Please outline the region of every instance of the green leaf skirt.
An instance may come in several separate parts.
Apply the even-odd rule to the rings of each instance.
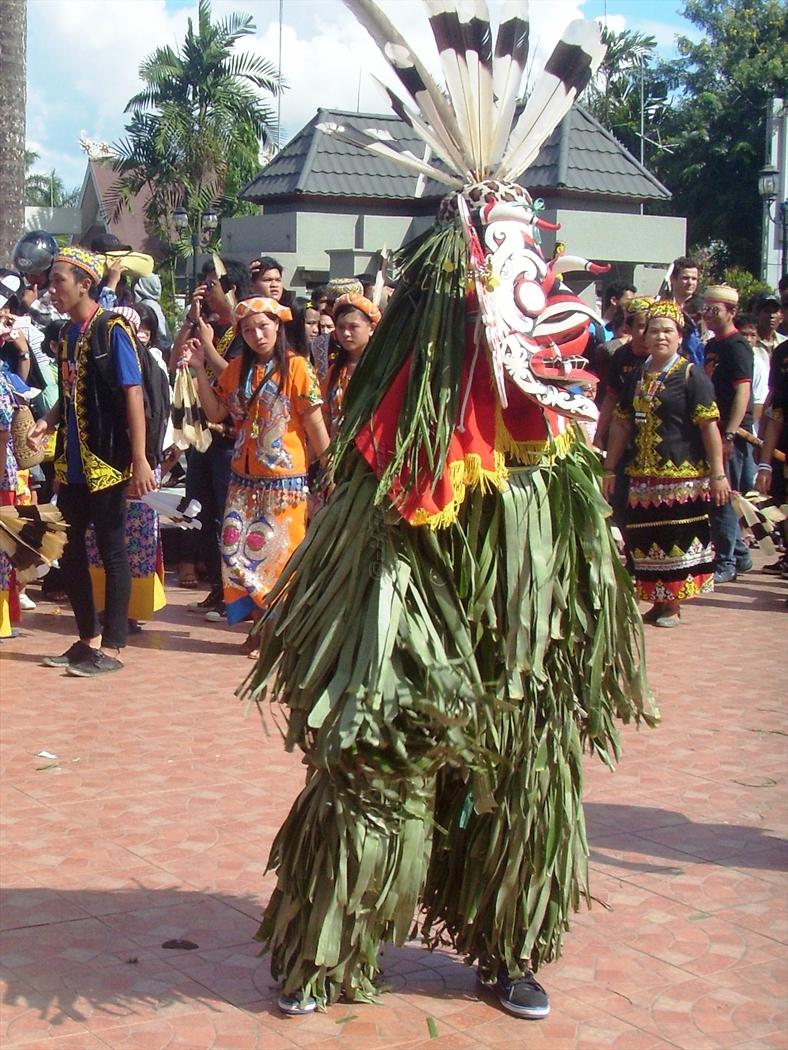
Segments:
[[[360,458],[348,452],[341,481],[272,591],[272,609],[261,625],[261,658],[240,693],[284,713],[286,747],[303,751],[308,779],[273,844],[268,866],[279,878],[257,934],[286,993],[304,991],[324,1006],[344,992],[350,999],[374,999],[381,943],[403,943],[415,932],[429,946],[449,944],[491,977],[503,963],[513,976],[557,957],[571,914],[587,896],[587,848],[582,805],[584,749],[595,752],[611,767],[619,755],[618,721],[654,724],[657,718],[644,676],[642,627],[630,582],[612,542],[594,456],[577,440],[566,456],[539,467],[511,467],[507,491],[470,490],[455,524],[437,531],[409,526],[388,506],[376,504],[377,481]]]

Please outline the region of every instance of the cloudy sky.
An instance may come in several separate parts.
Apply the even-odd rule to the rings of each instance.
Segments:
[[[196,16],[197,0],[29,0],[27,141],[40,156],[35,170],[57,170],[68,187],[81,184],[86,160],[78,145],[81,130],[90,138],[112,142],[122,136],[126,101],[138,90],[138,63],[159,45],[180,46],[189,16]],[[281,100],[281,133],[283,142],[297,132],[320,107],[370,112],[388,111],[369,75],[373,73],[387,80],[386,67],[366,33],[358,26],[340,0],[283,0],[282,68],[288,87]],[[530,0],[531,54],[543,62],[566,23],[576,17],[605,18],[613,29],[633,28],[654,35],[664,56],[671,55],[676,34],[694,35],[691,26],[677,14],[682,0]],[[279,0],[213,0],[215,18],[237,10],[253,16],[257,32],[244,44],[277,63],[279,49]],[[381,0],[389,16],[425,59],[435,54],[421,0]],[[500,0],[489,0],[493,21],[501,9]]]

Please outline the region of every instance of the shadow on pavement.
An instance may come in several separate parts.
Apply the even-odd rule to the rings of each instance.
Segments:
[[[74,1023],[87,1024],[98,1034],[101,1028],[161,1016],[198,1004],[217,1012],[230,1004],[250,1013],[268,1013],[287,1024],[276,1006],[280,988],[271,976],[267,957],[260,958],[254,936],[261,902],[249,896],[220,897],[195,891],[141,888],[137,890],[58,890],[42,887],[3,890],[0,941],[5,986],[3,1006],[35,1018],[30,1024],[70,1030]],[[385,945],[381,954],[381,991],[402,992],[406,983],[408,994],[476,1001],[482,993],[474,972],[449,950],[430,951],[416,941],[403,947]],[[162,948],[163,943],[191,942],[196,947]]]
[[[707,864],[740,869],[779,871],[788,871],[788,842],[769,834],[768,828],[731,824],[694,822],[680,812],[645,806],[587,802],[584,807],[589,833],[591,861],[634,871],[674,873],[679,870],[675,864]],[[606,854],[605,839],[614,839],[609,848],[617,853],[641,853],[646,857],[671,861],[673,865],[666,867],[650,863],[619,859]],[[773,781],[763,787],[776,786]]]
[[[114,1018],[117,1025],[145,1014],[153,1016],[177,1003],[230,1003],[260,1010],[264,998],[274,1004],[278,993],[270,974],[267,959],[258,959],[254,939],[261,905],[255,897],[233,897],[231,905],[211,894],[195,891],[141,888],[137,890],[64,890],[10,887],[2,892],[0,946],[5,984],[4,1006],[26,1007],[54,1027],[87,1021],[95,1015]],[[173,948],[161,947],[167,942],[184,945]]]

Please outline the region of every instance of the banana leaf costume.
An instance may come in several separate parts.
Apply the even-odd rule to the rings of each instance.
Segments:
[[[596,459],[578,437],[572,414],[582,414],[584,400],[536,375],[545,348],[565,359],[588,327],[583,307],[547,268],[538,249],[539,209],[520,186],[466,176],[442,208],[436,225],[401,253],[399,285],[347,390],[344,421],[334,448],[335,489],[271,593],[271,611],[262,622],[260,660],[241,691],[262,705],[270,698],[286,715],[286,748],[302,750],[308,777],[272,847],[269,865],[279,877],[258,934],[286,994],[305,993],[325,1007],[342,993],[359,1001],[375,998],[379,946],[418,935],[429,946],[451,945],[488,977],[504,965],[512,977],[557,957],[570,915],[588,895],[582,795],[584,748],[612,766],[619,753],[617,721],[655,721],[642,664],[642,631],[632,588],[611,539]],[[510,294],[511,266],[498,269],[493,250],[509,235],[544,267],[545,305],[526,318],[529,335],[512,334],[498,293]],[[349,4],[375,37],[405,43],[370,0]],[[413,52],[395,51],[417,102],[413,71],[432,90]],[[564,327],[541,336],[539,326],[557,315]]]

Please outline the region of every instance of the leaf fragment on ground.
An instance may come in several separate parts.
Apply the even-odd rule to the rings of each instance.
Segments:
[[[358,1019],[358,1015],[354,1014],[351,1014],[346,1016],[339,1018],[334,1022],[338,1025],[343,1025],[351,1021]]]

